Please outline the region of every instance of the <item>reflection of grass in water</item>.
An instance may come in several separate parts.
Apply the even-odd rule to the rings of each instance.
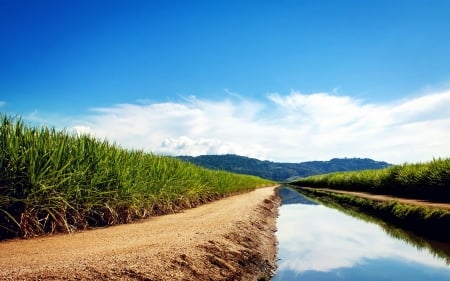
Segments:
[[[309,199],[320,203],[326,206],[340,211],[351,216],[365,221],[370,223],[374,223],[378,225],[390,236],[397,239],[402,240],[420,250],[424,249],[428,249],[433,256],[444,259],[447,265],[450,265],[450,245],[446,243],[442,243],[435,241],[427,240],[410,232],[404,230],[375,216],[375,211],[362,210],[359,206],[354,204],[354,202],[360,203],[365,200],[367,204],[375,205],[373,200],[362,198],[358,198],[348,195],[340,196],[342,195],[323,191],[299,189],[295,188]],[[349,197],[348,200],[342,200],[343,197]]]
[[[296,190],[292,188],[287,186],[283,186],[282,188],[279,188],[278,193],[281,199],[281,203],[282,205],[293,204],[302,204],[313,205],[318,204],[314,201],[312,201],[303,196],[300,195]]]

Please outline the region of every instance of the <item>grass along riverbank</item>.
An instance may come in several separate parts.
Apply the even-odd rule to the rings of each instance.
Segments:
[[[450,211],[445,209],[407,204],[399,202],[394,198],[391,200],[379,200],[371,199],[335,192],[325,191],[318,189],[307,189],[299,187],[294,187],[298,190],[306,195],[329,203],[338,204],[344,208],[351,209],[379,218],[405,230],[411,231],[420,236],[442,242],[450,243],[450,212]]]
[[[369,214],[368,212],[361,212],[357,207],[345,205],[342,205],[335,201],[332,197],[324,196],[316,196],[312,193],[308,193],[308,189],[305,192],[303,188],[291,187],[301,193],[308,199],[319,203],[331,208],[336,209],[353,217],[372,223],[379,225],[388,235],[397,239],[400,239],[419,249],[427,249],[435,256],[444,259],[447,264],[450,265],[450,247],[444,245],[444,243],[427,239],[417,235],[410,231],[406,231],[399,227],[391,223],[389,223],[373,214]]]
[[[52,128],[27,126],[21,119],[0,115],[0,239],[15,237],[29,237],[46,233],[65,232],[92,227],[110,225],[129,222],[141,218],[169,213],[233,194],[247,191],[260,187],[274,185],[271,181],[252,176],[233,174],[228,172],[208,170],[170,157],[156,155],[137,150],[125,150],[116,145],[84,135],[78,136]]]
[[[424,163],[398,165],[378,170],[369,170],[350,172],[341,172],[312,176],[290,183],[297,186],[317,187],[335,189],[340,189],[352,191],[359,191],[380,194],[391,195],[400,197],[421,199],[439,202],[450,202],[450,158],[444,159],[438,159]]]

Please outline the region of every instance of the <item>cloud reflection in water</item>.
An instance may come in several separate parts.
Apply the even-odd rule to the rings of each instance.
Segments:
[[[335,270],[363,266],[375,261],[388,260],[402,263],[419,264],[438,269],[450,270],[443,260],[436,258],[426,250],[419,250],[403,241],[395,239],[386,234],[379,226],[359,220],[333,209],[320,205],[292,204],[281,206],[277,225],[278,231],[277,235],[279,243],[279,257],[278,272],[292,271],[299,275],[303,273],[312,271],[319,272],[329,272]]]

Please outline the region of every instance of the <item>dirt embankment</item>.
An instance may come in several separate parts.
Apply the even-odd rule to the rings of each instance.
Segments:
[[[443,209],[450,210],[450,203],[438,203],[425,200],[413,199],[404,198],[387,195],[374,194],[363,192],[358,192],[341,190],[325,188],[317,188],[301,187],[297,187],[301,189],[314,190],[320,190],[328,192],[341,193],[374,200],[381,201],[390,201],[394,200],[403,203],[419,206],[423,206]]]
[[[256,190],[248,193],[227,198],[176,214],[156,217],[132,224],[122,225],[65,235],[57,235],[26,240],[17,240],[0,242],[0,280],[256,280],[270,277],[274,273],[277,247],[275,233],[279,199],[275,193],[275,186]]]

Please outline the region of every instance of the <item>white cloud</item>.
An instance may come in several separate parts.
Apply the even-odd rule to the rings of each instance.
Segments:
[[[264,153],[264,149],[260,146],[256,145],[250,149],[246,149],[246,148],[236,143],[229,142],[225,142],[217,139],[212,139],[202,138],[195,140],[185,136],[182,136],[178,138],[170,138],[166,139],[162,142],[160,152],[167,154],[172,154],[175,150],[177,155],[192,155],[221,154],[233,154],[244,155],[252,157],[261,157]]]
[[[5,103],[4,101],[0,101],[0,107],[2,107],[6,104]]]
[[[75,132],[78,135],[90,135],[92,133],[92,129],[88,126],[82,125],[76,125],[78,126],[73,126],[71,131]]]
[[[79,131],[87,131],[97,136],[115,141],[125,147],[144,149],[148,151],[173,155],[190,155],[234,153],[247,156],[277,161],[296,162],[311,160],[325,160],[335,157],[368,157],[393,163],[425,161],[437,157],[450,157],[450,90],[384,104],[368,103],[358,99],[333,93],[321,93],[305,94],[293,91],[288,96],[275,93],[267,95],[263,101],[249,100],[237,94],[228,94],[224,100],[216,101],[191,97],[179,102],[126,104],[121,104],[106,108],[93,109],[94,114],[72,125]]]

